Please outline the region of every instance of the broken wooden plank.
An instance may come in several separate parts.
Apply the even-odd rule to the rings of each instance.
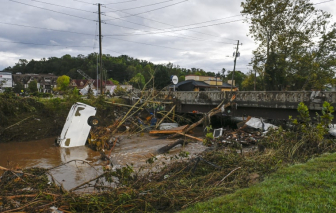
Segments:
[[[153,134],[172,134],[182,132],[187,128],[188,128],[189,125],[184,125],[186,126],[183,126],[171,129],[165,130],[152,130],[148,133]]]
[[[183,132],[179,132],[176,134],[180,134],[180,135],[188,137],[199,141],[203,142],[203,139],[201,138],[195,137],[187,134],[181,133]]]

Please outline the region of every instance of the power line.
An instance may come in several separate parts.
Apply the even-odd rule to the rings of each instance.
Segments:
[[[325,3],[330,2],[335,0],[330,0],[326,1],[317,3],[312,4],[315,5],[316,5]]]
[[[82,35],[87,35],[92,36],[92,34],[77,32],[72,31],[58,30],[48,28],[44,28],[40,27],[30,26],[19,24],[8,23],[4,22],[0,22],[0,24],[4,24],[8,25],[24,27],[29,28],[44,30],[60,32],[67,33],[77,34]],[[190,40],[205,41],[210,41],[218,43],[226,44],[230,44],[229,43],[213,41],[213,40],[202,39],[194,37],[177,36],[173,36],[175,37],[182,38]],[[104,35],[107,37],[111,37],[114,35]],[[94,36],[96,37],[96,32]],[[117,35],[116,35],[114,36],[119,36]],[[132,29],[134,29],[133,27]]]
[[[138,0],[131,0],[129,1],[117,2],[105,4],[101,4],[104,5],[118,4],[125,3],[136,1]]]
[[[122,53],[115,51],[105,48],[103,49],[116,53],[123,55],[125,54],[123,53]]]
[[[17,26],[31,28],[45,30],[60,32],[70,33],[84,35],[88,35],[92,36],[92,34],[84,33],[77,32],[71,31],[58,30],[47,28],[38,27],[25,25],[17,24],[2,22],[0,22],[0,24],[3,24]]]
[[[209,41],[216,42],[218,41],[216,41],[204,39],[196,38],[198,37],[187,36],[183,36],[183,34],[177,34],[182,36],[179,36],[173,35],[173,37],[188,39],[192,40],[205,41]],[[146,25],[140,24],[133,22],[121,19],[123,20],[121,21],[123,21],[134,24],[147,27],[153,29],[160,30],[164,30],[166,29],[162,29],[151,27]],[[225,43],[223,42],[218,42],[219,43]],[[138,35],[136,34],[131,34],[134,35]],[[112,16],[107,16],[110,17]],[[106,22],[105,24],[107,24]],[[134,29],[133,27],[132,29]]]
[[[140,33],[134,34],[122,34],[106,35],[109,36],[117,36],[134,35],[140,35],[157,34],[167,33],[169,32],[182,31],[186,30],[202,28],[207,27],[226,24],[229,23],[231,23],[244,20],[245,19],[238,19],[240,20],[235,20],[231,21],[218,23],[216,24],[206,25],[195,27],[180,29],[173,30],[161,32],[156,32],[146,31],[142,31],[147,33],[138,34]],[[235,40],[233,39],[228,39],[231,40]]]
[[[115,12],[129,10],[137,9],[141,8],[155,5],[165,3],[166,3],[174,0],[167,0],[165,1],[164,1],[152,4],[140,6],[132,8],[123,9],[111,11],[104,12],[106,13]],[[111,9],[113,8],[105,7]]]
[[[0,42],[7,43],[12,43],[25,44],[29,45],[44,46],[53,46],[64,47],[68,48],[69,47],[92,47],[90,46],[74,46],[58,45],[53,45],[45,44],[41,44],[26,42],[9,41],[1,41],[0,39]]]
[[[123,19],[128,17],[137,16],[147,20],[153,21],[158,23],[174,27],[175,28],[176,26],[166,23],[162,22],[152,19],[150,19],[139,15],[141,14],[154,11],[155,10],[149,10],[151,11],[146,11],[142,13],[134,14],[129,13],[125,12],[121,12],[129,15],[127,16],[126,16],[118,18],[115,17],[114,19],[106,20],[104,21],[110,21],[118,19],[118,20]],[[218,20],[220,20],[233,17],[239,16],[241,15],[234,15],[236,16],[232,16],[219,19],[212,20],[204,22],[192,24],[190,24],[190,26],[193,25],[204,23],[210,22]],[[204,33],[192,30],[190,30],[199,34],[208,35],[215,37],[217,37],[217,35],[207,34],[209,33]],[[154,9],[156,10],[161,9],[166,7],[161,7],[163,8]],[[227,39],[230,40],[235,40],[233,39]],[[189,25],[186,25],[183,27],[187,26]],[[181,1],[180,3],[182,3]]]
[[[127,40],[119,39],[114,38],[114,40],[126,41],[127,42],[135,43],[151,46],[160,47],[164,48],[177,50],[186,51],[186,50],[176,48],[163,46],[150,44],[146,43],[131,41]]]
[[[80,11],[85,12],[94,13],[98,13],[96,12],[85,10],[79,9],[77,8],[69,7],[61,5],[54,4],[50,3],[37,0],[30,0],[33,1],[45,4],[56,6],[66,8]]]
[[[166,8],[172,6],[183,3],[184,2],[189,1],[187,0],[183,0],[185,1],[181,1],[170,5],[166,5],[166,6],[158,8],[151,10],[150,10],[143,12],[135,14],[134,14],[127,16],[126,16],[120,18],[124,18],[138,15],[154,11]],[[109,20],[104,20],[107,21],[111,21]],[[114,20],[116,19],[112,19],[110,20]]]
[[[207,21],[195,23],[194,24],[190,24],[181,26],[175,26],[172,28],[167,28],[166,30],[178,28],[188,27],[190,26],[202,24],[206,23],[211,22],[217,21],[230,18],[241,16],[242,15],[233,15],[235,16],[231,16],[223,18],[215,19]]]
[[[88,4],[93,5],[97,5],[97,3],[91,3],[83,1],[77,0],[72,0],[75,1]]]
[[[65,15],[74,17],[84,19],[84,20],[95,21],[95,20],[88,19],[84,17],[77,16],[65,13],[53,10],[52,10],[45,8],[32,5],[20,2],[13,0],[8,0],[10,1],[21,4],[28,6],[37,8],[53,12]]]

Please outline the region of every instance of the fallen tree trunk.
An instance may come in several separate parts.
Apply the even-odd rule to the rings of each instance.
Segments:
[[[188,144],[188,142],[185,142],[185,144],[183,139],[180,139],[178,140],[173,143],[172,143],[160,148],[160,149],[157,150],[157,154],[162,154],[167,152],[171,149],[178,145]]]
[[[182,134],[185,134],[193,129],[204,122],[205,118],[209,118],[216,114],[221,112],[223,107],[224,101],[226,100],[223,100],[217,107],[209,111],[203,118],[191,125],[185,130],[184,130]],[[235,96],[233,96],[230,101],[230,102],[224,105],[224,109],[230,106],[232,101],[235,99]],[[178,133],[169,137],[169,138],[173,138],[179,136],[181,136],[182,135]]]

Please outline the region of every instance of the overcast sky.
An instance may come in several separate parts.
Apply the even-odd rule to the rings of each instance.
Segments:
[[[233,70],[233,60],[234,44],[239,40],[243,44],[240,48],[241,57],[237,60],[237,69],[246,73],[249,69],[247,66],[252,56],[252,50],[257,46],[248,35],[248,23],[243,23],[241,13],[240,1],[234,0],[100,0],[50,0],[1,0],[0,13],[0,71],[6,67],[15,65],[19,59],[36,60],[41,60],[41,58],[60,57],[66,54],[74,56],[81,54],[86,55],[93,52],[98,52],[98,7],[97,3],[101,3],[102,19],[103,53],[118,56],[122,54],[156,63],[172,63],[185,68],[201,68],[207,71],[217,72],[224,68]],[[312,0],[313,3],[326,2],[316,5],[317,8],[326,10],[332,14],[336,13],[336,1],[324,0]]]

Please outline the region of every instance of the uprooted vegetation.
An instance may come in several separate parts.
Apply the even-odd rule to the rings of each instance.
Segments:
[[[317,118],[318,122],[313,124],[307,113],[307,108],[301,103],[299,107],[299,117],[293,121],[293,128],[289,130],[279,129],[269,131],[266,136],[256,143],[258,147],[249,152],[241,152],[239,148],[233,144],[227,145],[213,141],[218,145],[211,151],[205,152],[194,158],[183,162],[177,162],[163,167],[160,171],[147,173],[143,175],[133,171],[131,166],[104,172],[93,180],[71,190],[66,191],[56,182],[49,178],[48,170],[30,170],[18,171],[8,170],[2,177],[0,183],[0,211],[6,211],[10,210],[35,212],[40,211],[48,211],[53,205],[61,211],[82,212],[102,212],[106,211],[117,212],[173,212],[187,207],[201,201],[233,192],[240,188],[244,188],[262,180],[267,176],[282,167],[293,163],[304,162],[313,157],[326,152],[334,152],[336,148],[335,140],[325,137],[328,125],[331,121],[333,108],[325,102],[322,115]],[[75,193],[76,189],[92,187],[100,192],[89,194],[83,194]],[[155,158],[151,158],[147,163],[152,163]],[[188,153],[181,153],[182,157]]]

